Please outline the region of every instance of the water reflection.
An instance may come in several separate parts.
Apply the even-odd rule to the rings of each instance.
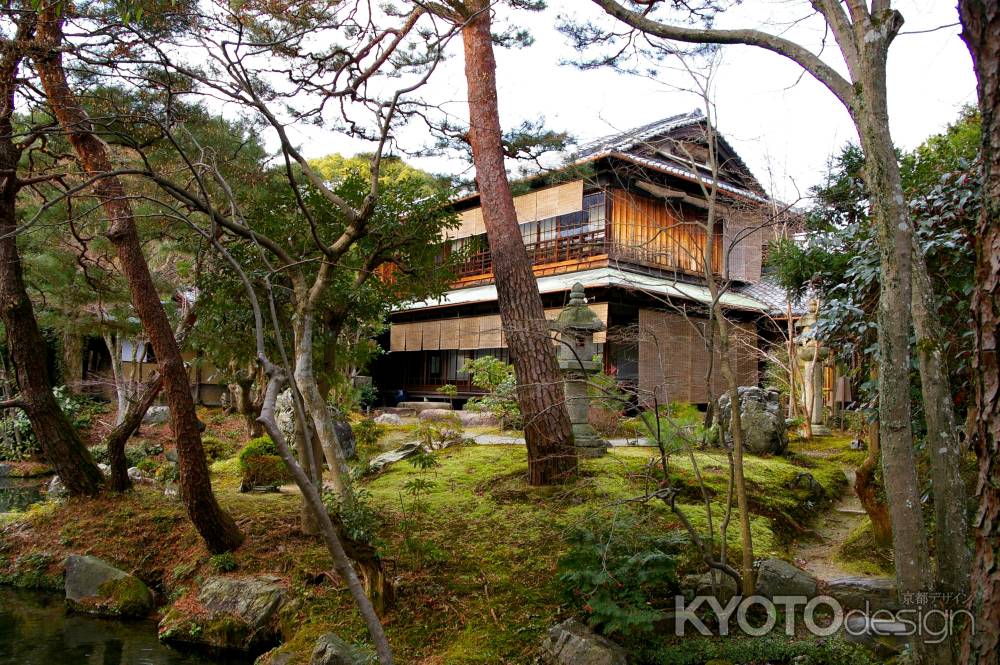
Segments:
[[[44,480],[36,478],[32,479],[27,479],[0,477],[0,513],[16,510],[22,510],[35,503],[40,502],[43,496],[41,491]]]
[[[0,665],[246,665],[253,661],[248,658],[241,659],[210,657],[176,651],[160,644],[156,636],[156,626],[152,622],[108,620],[66,612],[62,595],[49,593],[24,591],[0,587]]]

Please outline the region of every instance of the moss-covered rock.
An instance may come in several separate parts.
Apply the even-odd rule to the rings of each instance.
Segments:
[[[65,589],[67,605],[74,610],[98,615],[113,616],[140,617],[148,614],[153,609],[153,597],[147,586],[139,579],[95,557],[88,556],[70,555],[65,561]]]
[[[188,596],[179,599],[170,609],[159,624],[159,638],[167,643],[195,646],[213,651],[239,651],[258,654],[278,642],[280,611],[288,596],[284,584],[279,578],[268,576],[242,578],[226,577],[214,577],[206,579],[196,597]]]

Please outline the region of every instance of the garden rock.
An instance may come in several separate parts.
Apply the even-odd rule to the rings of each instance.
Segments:
[[[865,442],[859,439],[854,439],[850,442],[849,446],[851,450],[861,451],[862,450],[866,450],[867,446]]]
[[[334,422],[334,426],[337,438],[346,459],[354,459],[356,455],[356,439],[350,423],[342,419],[337,419],[334,413],[335,418]]]
[[[140,483],[144,481],[144,476],[141,470],[137,467],[134,466],[127,469],[127,474],[130,480],[135,483]]]
[[[847,577],[830,580],[825,586],[825,593],[835,598],[846,609],[876,610],[883,609],[894,610],[899,609],[895,583],[893,579],[887,578]]]
[[[901,653],[908,640],[906,634],[908,625],[889,619],[880,619],[857,613],[851,613],[845,619],[843,629],[845,642],[862,645],[881,658],[887,658]]]
[[[771,558],[762,562],[759,567],[757,577],[756,593],[767,598],[772,598],[780,596],[805,596],[812,599],[817,593],[817,581],[815,577],[788,562],[779,559]]]
[[[372,459],[369,463],[369,467],[372,472],[380,472],[388,466],[394,463],[421,453],[424,450],[419,442],[408,442],[393,450],[379,455]]]
[[[457,412],[450,409],[436,408],[421,410],[417,415],[420,420],[433,422],[460,421],[462,412]]]
[[[169,408],[166,406],[151,406],[147,411],[143,418],[142,422],[146,424],[161,424],[166,423],[169,419]]]
[[[8,464],[0,464],[0,478],[8,476],[10,472],[13,467]]]
[[[758,455],[769,454],[773,455],[785,453],[788,443],[784,416],[781,406],[778,391],[768,390],[753,386],[739,388],[741,422],[745,448],[750,452]],[[732,446],[732,438],[730,429],[731,415],[730,397],[727,391],[718,400],[720,424],[725,428],[725,442],[727,446]]]
[[[402,425],[402,420],[400,416],[393,413],[383,413],[374,418],[375,423],[383,425]]]
[[[74,610],[98,615],[111,616],[143,617],[153,609],[153,598],[147,586],[139,579],[112,566],[99,558],[89,556],[69,555],[65,562],[65,593],[67,604]]]
[[[569,619],[552,627],[542,646],[543,660],[551,665],[626,665],[627,660],[626,652],[621,647],[605,637],[596,634],[583,624],[574,619]]]
[[[277,426],[289,444],[295,440],[295,432],[296,424],[294,414],[294,404],[291,389],[287,389],[278,395],[275,402],[274,419]],[[338,441],[347,459],[353,459],[356,452],[356,442],[350,424],[331,409],[327,407],[333,420]]]
[[[684,578],[683,583],[684,590],[691,592],[693,596],[713,596],[723,605],[727,604],[732,597],[738,595],[739,591],[735,580],[730,576],[720,572],[707,572],[700,575],[691,575]],[[712,581],[713,574],[715,578],[715,592],[713,592]]]
[[[67,491],[59,476],[53,476],[48,485],[47,490],[47,495],[51,497],[59,498],[67,495]]]
[[[367,657],[333,633],[328,633],[318,637],[309,661],[310,665],[361,665],[368,662]]]
[[[239,578],[229,577],[211,577],[204,582],[192,609],[190,599],[181,610],[175,604],[160,622],[158,631],[161,641],[172,644],[192,645],[219,651],[239,651],[257,653],[279,641],[279,613],[286,600],[286,587],[279,577],[268,576]]]
[[[486,412],[467,411],[463,410],[457,412],[462,425],[465,427],[483,427],[498,426],[500,423],[499,419],[493,413]]]
[[[420,412],[431,409],[437,409],[452,410],[452,406],[449,402],[439,401],[428,401],[426,402],[401,402],[397,405],[396,409],[408,409],[419,414]]]

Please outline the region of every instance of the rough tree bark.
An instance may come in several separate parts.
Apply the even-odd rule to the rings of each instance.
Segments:
[[[133,304],[156,354],[178,453],[181,495],[190,518],[211,552],[216,553],[233,549],[241,543],[243,537],[232,518],[220,508],[213,493],[187,374],[170,325],[146,263],[132,211],[122,183],[117,177],[103,177],[94,184],[94,191],[109,219],[108,238],[115,247],[120,265],[129,285]],[[34,59],[49,104],[88,174],[99,175],[114,171],[106,144],[94,134],[88,115],[69,86],[62,62],[63,42],[61,4],[51,3],[42,7],[38,22],[38,36],[41,47]]]
[[[478,187],[492,260],[504,332],[517,378],[518,399],[523,417],[529,468],[529,485],[545,485],[562,481],[575,473],[577,464],[571,426],[564,402],[563,378],[557,364],[536,282],[518,225],[513,199],[505,169],[496,88],[496,64],[492,46],[490,4],[489,0],[470,0],[465,4],[469,14],[462,29],[470,120],[468,139],[472,149]]]
[[[963,29],[962,36],[970,51],[978,81],[978,97],[982,120],[983,206],[976,235],[977,270],[973,306],[975,336],[974,373],[976,377],[976,402],[975,445],[979,461],[977,492],[979,507],[975,521],[976,545],[972,574],[970,607],[975,616],[974,633],[969,625],[963,644],[963,662],[972,665],[996,665],[1000,660],[1000,360],[997,355],[1000,338],[1000,56],[1000,5],[994,0],[959,0],[959,11]]]
[[[86,447],[54,398],[43,351],[46,346],[39,330],[25,286],[17,244],[16,198],[21,185],[16,172],[22,152],[13,140],[14,132],[12,124],[17,74],[22,54],[13,46],[6,50],[0,62],[0,171],[3,175],[0,181],[0,317],[6,332],[7,344],[15,370],[20,394],[7,405],[20,407],[25,411],[46,459],[52,465],[71,495],[95,495],[101,490],[105,480]],[[19,24],[16,42],[30,39],[34,25],[28,16]]]

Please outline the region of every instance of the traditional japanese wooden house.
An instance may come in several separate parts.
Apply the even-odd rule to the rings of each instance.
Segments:
[[[740,384],[758,383],[757,320],[774,307],[750,293],[761,278],[762,256],[772,231],[776,207],[725,138],[716,135],[716,158],[711,160],[707,138],[712,131],[702,113],[675,116],[583,146],[573,163],[554,177],[541,177],[519,184],[527,190],[514,198],[521,234],[534,268],[547,316],[554,319],[576,281],[585,285],[589,303],[609,329],[597,335],[606,371],[639,388],[646,399],[703,403],[707,400],[711,354],[704,341],[706,307],[712,300],[704,269],[705,243],[712,243],[710,272],[725,289],[719,300],[734,325],[733,359]],[[462,224],[444,240],[444,252],[463,251],[467,254],[453,289],[437,300],[413,303],[392,313],[387,355],[373,368],[377,385],[388,394],[403,392],[410,398],[441,398],[438,387],[453,383],[463,398],[477,393],[463,369],[467,360],[486,355],[508,357],[478,194],[454,201]],[[716,363],[710,379],[716,394],[724,385]],[[708,228],[709,206],[715,223]]]

